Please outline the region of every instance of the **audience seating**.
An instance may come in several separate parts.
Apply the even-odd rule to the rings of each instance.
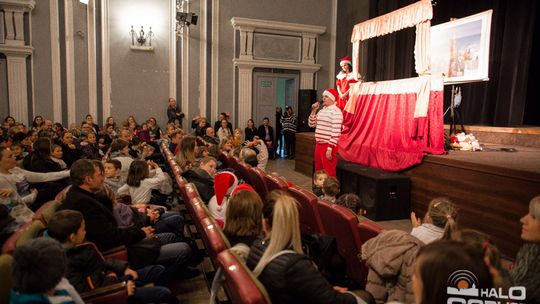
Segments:
[[[263,285],[256,279],[252,273],[240,260],[241,259],[229,250],[225,250],[217,255],[217,264],[222,270],[225,277],[224,283],[231,303],[260,304],[267,304],[271,303],[270,299]]]
[[[1,280],[0,289],[0,303],[9,303],[10,292],[12,284],[12,261],[13,259],[11,255],[6,254],[2,254],[0,257],[0,276]]]
[[[240,161],[239,159],[231,155],[227,155],[229,166],[231,169],[235,170],[235,168]]]
[[[336,204],[326,201],[318,201],[319,214],[325,214],[321,218],[325,233],[334,236],[337,242],[338,251],[342,257],[346,260],[348,277],[361,286],[365,286],[367,275],[367,270],[362,262],[357,257],[361,250],[362,243],[357,228],[358,220],[355,214],[349,210]]]
[[[44,226],[47,226],[48,221],[49,221],[56,211],[56,209],[60,206],[62,202],[58,200],[54,200],[48,202],[43,205],[36,211],[34,215],[33,220],[38,220],[42,222]]]
[[[235,170],[235,173],[238,178],[243,180],[244,182],[249,184],[253,186],[250,175],[251,174],[249,168],[250,170],[251,166],[240,161],[232,165],[236,166],[232,168]]]
[[[201,220],[202,231],[200,234],[211,261],[215,264],[216,259],[218,254],[224,250],[225,250],[231,246],[228,241],[219,227],[219,226],[211,217],[207,217]]]
[[[260,197],[264,200],[268,192],[268,190],[264,177],[266,174],[264,171],[259,168],[255,167],[250,167],[249,170],[251,179],[250,181],[250,185],[256,190]]]
[[[377,236],[379,234],[384,230],[384,228],[371,220],[365,219],[366,220],[360,222],[357,226],[357,228],[360,240],[362,245],[370,239]]]
[[[326,233],[322,223],[317,203],[317,197],[311,192],[294,185],[292,187],[288,187],[288,192],[291,196],[297,200],[299,204],[300,224],[302,233],[310,234],[319,233]]]
[[[279,177],[271,174],[265,173],[264,178],[268,191],[269,192],[276,190],[280,190],[286,192],[288,188],[287,182],[282,179]]]
[[[222,153],[221,152],[219,156],[218,157],[218,161],[222,162],[220,168],[222,169],[231,167],[230,166],[229,159],[227,155],[228,154]]]
[[[5,242],[2,248],[2,253],[8,254],[12,255],[16,247],[24,244],[30,240],[37,237],[41,236],[45,229],[45,225],[40,221],[32,221],[25,224],[12,234]]]

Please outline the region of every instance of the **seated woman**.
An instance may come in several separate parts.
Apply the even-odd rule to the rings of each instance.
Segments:
[[[236,187],[231,194],[229,205],[226,210],[225,225],[223,231],[229,241],[230,245],[233,246],[242,243],[250,247],[256,239],[260,237],[262,230],[262,212],[263,204],[260,197],[252,187],[247,184],[243,184]]]
[[[189,136],[182,139],[180,143],[179,151],[175,158],[183,173],[191,169],[193,164],[196,160],[195,156],[197,152],[196,138],[192,136]]]
[[[540,196],[536,196],[530,201],[528,214],[521,218],[522,228],[521,237],[526,243],[522,246],[517,255],[515,265],[512,272],[512,276],[514,281],[514,286],[526,286],[527,303],[540,303],[540,279],[538,275],[540,271]]]
[[[333,287],[318,271],[310,259],[303,254],[300,235],[299,216],[296,200],[280,192],[273,191],[267,196],[263,211],[263,227],[268,236],[263,240],[258,240],[254,242],[247,261],[247,265],[254,273],[265,287],[273,303],[368,303],[342,287]]]
[[[35,189],[30,188],[30,183],[42,183],[54,181],[69,177],[70,173],[68,170],[56,172],[42,173],[29,171],[16,167],[16,160],[10,149],[0,147],[0,189],[10,189],[14,191],[12,197],[14,200],[21,201],[31,208],[32,210],[36,210],[44,203],[54,198],[58,192],[62,189],[60,186],[56,187],[44,188],[39,192]]]

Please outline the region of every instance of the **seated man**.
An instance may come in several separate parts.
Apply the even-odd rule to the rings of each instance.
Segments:
[[[206,129],[204,138],[203,138],[207,145],[218,145],[219,143],[219,138],[216,136],[215,131],[213,128],[210,127],[206,128]]]
[[[214,181],[213,179],[216,172],[217,160],[213,157],[210,156],[202,158],[200,162],[200,166],[187,171],[182,174],[187,180],[195,185],[200,195],[202,200],[207,204],[214,194]]]
[[[160,237],[154,237],[154,229],[149,226],[141,227],[133,226],[125,228],[119,228],[112,212],[112,202],[105,202],[105,197],[96,195],[95,192],[101,189],[104,179],[103,173],[104,169],[102,162],[82,159],[74,163],[71,170],[71,177],[73,185],[67,193],[63,204],[59,209],[69,209],[78,211],[83,214],[86,226],[88,240],[96,244],[100,250],[106,250],[116,246],[124,245],[128,247],[128,259],[131,265],[136,268],[152,264],[171,265],[179,265],[185,262],[190,256],[190,247],[186,243],[174,242],[176,236],[172,233],[170,240]]]

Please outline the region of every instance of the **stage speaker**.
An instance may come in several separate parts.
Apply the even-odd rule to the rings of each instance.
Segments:
[[[298,132],[305,132],[314,131],[314,128],[309,128],[308,123],[309,116],[311,112],[311,105],[317,101],[317,90],[299,90],[298,107],[298,111],[297,115],[298,119]]]
[[[360,198],[367,212],[365,216],[375,221],[404,219],[410,217],[410,178],[404,175],[388,172],[339,159],[337,169],[337,176],[341,184],[341,194],[350,193],[356,193]]]

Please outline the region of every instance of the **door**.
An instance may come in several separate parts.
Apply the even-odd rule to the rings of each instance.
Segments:
[[[277,77],[275,76],[270,76],[258,73],[254,73],[254,91],[253,110],[253,117],[255,124],[257,127],[262,124],[263,117],[268,117],[270,120],[270,125],[275,128],[274,124],[275,116],[276,93]],[[240,125],[245,125],[247,122],[240,122]]]

